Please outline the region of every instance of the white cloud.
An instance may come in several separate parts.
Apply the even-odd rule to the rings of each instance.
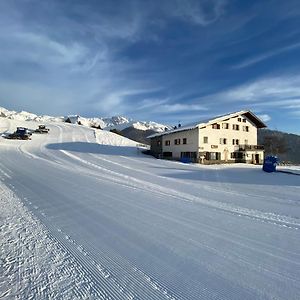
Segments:
[[[258,116],[262,121],[267,122],[271,120],[271,117],[267,114],[261,114],[263,115],[258,115]]]

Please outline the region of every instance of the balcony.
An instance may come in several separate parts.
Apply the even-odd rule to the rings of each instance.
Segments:
[[[262,150],[260,151],[264,150],[264,146],[262,145],[250,145],[242,144],[244,145],[239,145],[235,146],[235,151],[255,151]]]

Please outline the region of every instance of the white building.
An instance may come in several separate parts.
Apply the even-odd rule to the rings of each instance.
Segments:
[[[266,128],[266,125],[255,115],[250,111],[241,111],[217,117],[212,119],[199,122],[160,133],[155,134],[148,137],[151,141],[151,151],[156,157],[204,163],[237,162],[244,162],[258,164],[262,163],[264,156],[264,151],[262,146],[257,145],[257,128]]]

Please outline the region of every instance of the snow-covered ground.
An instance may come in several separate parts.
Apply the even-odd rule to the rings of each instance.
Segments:
[[[0,299],[229,299],[300,299],[300,176],[282,173],[263,173],[260,166],[237,165],[229,166],[209,166],[189,165],[156,159],[142,155],[135,142],[109,132],[53,121],[49,122],[50,134],[32,136],[32,140],[24,141],[0,139]],[[26,126],[35,129],[39,123],[0,118],[0,133],[11,132],[18,126]]]

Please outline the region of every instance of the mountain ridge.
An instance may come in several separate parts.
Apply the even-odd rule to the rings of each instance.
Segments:
[[[171,126],[162,124],[156,122],[150,121],[142,121],[136,120],[122,116],[102,117],[95,117],[89,118],[76,115],[76,116],[81,124],[90,127],[99,127],[99,125],[101,129],[109,130],[114,129],[119,130],[123,130],[129,127],[132,127],[144,131],[151,130],[155,132],[161,132],[165,130],[165,128],[171,129]],[[11,111],[4,108],[0,106],[0,116],[22,121],[53,122],[61,122],[65,121],[68,117],[74,117],[74,115],[69,115],[56,117],[45,115],[37,115],[29,112],[23,111],[18,112],[16,111]]]

